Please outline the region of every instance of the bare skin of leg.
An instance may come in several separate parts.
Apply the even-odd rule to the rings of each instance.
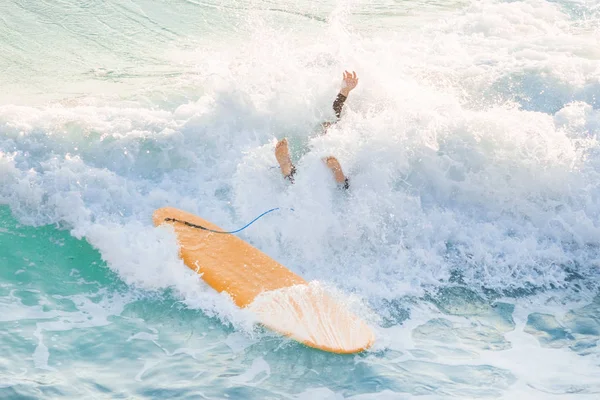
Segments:
[[[337,183],[340,184],[346,184],[347,179],[343,172],[340,164],[336,158],[331,156],[330,156],[323,159],[327,166],[332,172]]]
[[[287,139],[284,138],[277,143],[275,149],[275,155],[278,162],[280,166],[282,174],[287,178],[291,177],[294,171],[294,167],[292,163],[290,158],[288,144]]]

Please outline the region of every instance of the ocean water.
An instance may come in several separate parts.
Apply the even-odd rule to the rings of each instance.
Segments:
[[[233,1],[158,0],[48,1],[6,0],[0,3],[0,352],[0,398],[5,399],[442,399],[600,399],[600,3],[594,0],[454,1],[411,0]],[[262,329],[226,297],[215,293],[179,260],[173,232],[152,227],[152,210],[168,205],[191,211],[227,229],[238,228],[269,208],[295,209],[268,214],[239,235],[305,278],[331,287],[374,327],[378,340],[373,348],[359,355],[334,355],[311,349]],[[347,101],[342,120],[324,136],[315,136],[315,127],[334,116],[331,109],[344,69],[355,70],[361,81]],[[282,180],[272,151],[277,138],[306,143],[301,156],[296,154],[298,173],[294,186]],[[320,158],[335,154],[352,181],[351,191],[339,192]]]

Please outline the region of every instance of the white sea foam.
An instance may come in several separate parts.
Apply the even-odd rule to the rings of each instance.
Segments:
[[[600,93],[599,8],[586,2],[484,1],[465,3],[401,5],[389,17],[374,3],[358,2],[289,7],[302,11],[304,24],[289,23],[298,13],[276,17],[259,7],[224,13],[212,6],[205,37],[180,39],[194,31],[190,21],[169,26],[168,40],[154,29],[164,20],[157,12],[138,18],[145,27],[154,17],[158,24],[148,29],[155,41],[138,36],[110,53],[84,35],[68,34],[55,50],[41,45],[40,63],[5,70],[12,80],[23,85],[23,98],[3,94],[0,109],[0,202],[8,205],[21,222],[31,225],[57,223],[90,242],[125,283],[149,291],[174,288],[186,304],[251,331],[251,317],[236,308],[226,296],[216,294],[178,259],[176,240],[169,228],[154,229],[151,222],[152,210],[169,204],[196,213],[227,229],[237,228],[271,207],[294,208],[267,215],[239,235],[309,280],[319,280],[376,305],[446,286],[452,278],[476,289],[482,286],[500,290],[571,285],[574,275],[594,289],[599,265],[600,209],[599,173]],[[346,103],[343,119],[324,136],[315,136],[320,121],[333,119],[332,104],[343,69],[356,70],[361,81]],[[546,360],[549,349],[539,350],[523,330],[527,317],[522,315],[511,339],[515,349],[496,359],[485,352],[479,360],[501,369],[524,357],[518,349],[527,349]],[[549,393],[569,391],[549,371],[559,369],[560,361],[577,363],[579,372],[589,367],[588,361],[561,351],[558,362],[548,361],[548,381],[534,376],[535,372],[516,368],[512,373]],[[293,148],[298,170],[295,186],[282,181],[273,154],[274,142],[285,136],[301,144]],[[411,330],[427,323],[434,312],[425,307],[422,318],[412,313],[409,325],[377,336],[385,348],[397,348],[396,334],[407,349],[418,345]],[[338,157],[352,184],[349,193],[338,191],[321,158],[329,154]],[[479,351],[467,340],[460,349],[432,349],[452,360],[464,360]],[[84,53],[98,54],[95,66],[85,57],[59,50],[78,38],[89,44]],[[465,319],[451,317],[440,332],[460,336]],[[540,396],[528,386],[515,386],[514,395]],[[586,391],[597,390],[587,377],[572,378]],[[65,54],[64,70],[54,76],[56,55]],[[88,30],[103,29],[101,12],[88,26]],[[36,90],[50,92],[57,102],[33,95]],[[39,347],[38,365],[46,366],[43,347]],[[418,364],[435,376],[437,366]],[[325,388],[321,396],[340,397]],[[8,54],[19,48],[1,44]],[[77,57],[86,60],[83,74]],[[547,312],[559,315],[558,305]],[[30,28],[43,31],[42,23]],[[36,75],[31,83],[23,77]]]
[[[2,198],[24,223],[36,224],[64,222],[77,237],[86,237],[126,282],[151,289],[173,286],[192,294],[197,283],[177,259],[173,237],[168,232],[151,228],[150,215],[155,208],[169,204],[194,212],[231,229],[273,206],[292,207],[296,211],[270,215],[247,230],[242,236],[305,276],[357,291],[364,297],[394,297],[448,280],[452,270],[459,270],[467,282],[481,282],[490,287],[563,285],[565,263],[595,268],[598,254],[587,247],[599,237],[597,190],[591,183],[598,179],[597,144],[600,116],[594,94],[599,87],[593,35],[582,28],[574,37],[571,19],[558,5],[531,1],[515,3],[479,3],[441,24],[427,26],[418,41],[407,42],[402,36],[374,33],[370,36],[340,28],[335,22],[348,16],[334,14],[329,33],[343,44],[355,43],[339,53],[335,43],[312,44],[309,39],[263,25],[249,33],[260,42],[234,53],[227,46],[205,48],[210,57],[201,57],[194,82],[203,89],[199,99],[177,107],[174,111],[127,105],[101,105],[99,99],[80,106],[3,106],[0,110],[2,126]],[[297,185],[287,186],[273,169],[273,137],[306,136],[323,117],[331,117],[330,106],[342,68],[358,69],[361,83],[348,101],[343,120],[325,136],[310,139],[311,151],[298,161]],[[340,195],[319,158],[331,154],[337,155],[352,181],[352,192]],[[529,93],[540,85],[550,90],[562,87],[568,92],[551,111],[550,95]],[[565,42],[577,41],[579,52],[565,56]],[[521,107],[510,105],[521,98]],[[274,44],[278,52],[266,52]]]

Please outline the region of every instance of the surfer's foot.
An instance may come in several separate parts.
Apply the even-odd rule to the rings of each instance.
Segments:
[[[277,143],[275,149],[275,155],[281,169],[281,171],[285,178],[290,180],[293,184],[294,179],[293,177],[296,171],[294,166],[291,161],[288,145],[287,139],[284,138]]]
[[[337,183],[345,189],[349,189],[349,182],[348,178],[344,174],[340,164],[335,157],[330,156],[323,159],[329,169],[331,170]]]

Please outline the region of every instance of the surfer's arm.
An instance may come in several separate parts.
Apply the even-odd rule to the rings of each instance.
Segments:
[[[333,106],[334,111],[337,118],[340,119],[342,110],[344,103],[352,90],[356,87],[358,83],[358,79],[355,72],[351,73],[347,71],[344,71],[343,76],[342,86],[339,93],[334,101]]]

